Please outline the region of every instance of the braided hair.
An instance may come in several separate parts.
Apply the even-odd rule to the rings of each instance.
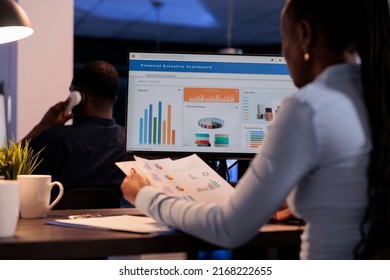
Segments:
[[[370,163],[367,171],[369,204],[361,224],[361,242],[356,246],[355,257],[359,259],[367,259],[372,258],[390,245],[390,116],[389,112],[390,104],[390,24],[389,8],[387,0],[290,0],[286,10],[293,20],[307,20],[313,28],[319,30],[326,37],[329,48],[336,50],[356,50],[359,54],[361,61],[361,76],[363,88],[363,96],[368,114],[371,131],[372,150],[370,156]]]
[[[363,221],[361,230],[363,237],[361,243],[357,246],[355,254],[357,258],[361,258],[365,259],[372,258],[378,254],[384,249],[390,246],[390,132],[390,121],[389,117],[390,97],[390,37],[389,30],[390,26],[389,9],[387,0],[359,0],[359,9],[361,12],[360,23],[362,35],[358,44],[358,49],[362,62],[362,79],[364,91],[364,97],[369,117],[371,129],[371,136],[373,145],[368,173],[369,185],[369,204]]]

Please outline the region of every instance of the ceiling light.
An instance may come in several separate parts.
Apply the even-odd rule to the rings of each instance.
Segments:
[[[243,54],[243,53],[242,49],[232,47],[232,34],[234,15],[234,0],[230,0],[229,5],[229,14],[227,24],[226,41],[227,47],[220,50],[219,49],[219,53],[224,54]]]

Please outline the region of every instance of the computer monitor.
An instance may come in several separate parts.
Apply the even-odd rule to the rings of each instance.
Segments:
[[[8,142],[7,125],[7,117],[6,102],[6,98],[4,93],[2,90],[3,86],[1,84],[0,86],[0,146],[1,146]]]
[[[262,148],[268,127],[277,116],[282,99],[297,91],[289,75],[284,58],[280,56],[204,54],[184,53],[161,53],[129,52],[126,126],[126,152],[141,156],[150,157],[159,157],[164,156],[179,157],[195,153],[202,157],[213,159],[251,159]]]

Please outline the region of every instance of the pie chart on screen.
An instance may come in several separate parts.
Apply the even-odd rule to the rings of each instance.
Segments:
[[[198,121],[198,125],[203,128],[210,129],[215,129],[222,128],[224,125],[224,121],[221,119],[213,117],[206,117],[208,118],[203,118],[199,120]]]

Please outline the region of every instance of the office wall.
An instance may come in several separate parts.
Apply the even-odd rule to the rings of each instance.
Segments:
[[[17,80],[16,99],[16,138],[21,139],[42,118],[44,114],[52,105],[60,100],[65,100],[69,93],[68,90],[73,74],[73,16],[74,10],[73,0],[60,1],[46,0],[18,0],[19,4],[23,7],[29,17],[34,29],[34,34],[28,38],[22,40],[17,43],[16,66],[16,77],[13,77]]]
[[[7,101],[8,127],[8,138],[21,139],[42,117],[45,112],[56,102],[67,97],[68,89],[73,73],[73,0],[62,1],[42,0],[18,0],[19,3],[27,13],[35,31],[31,37],[16,42],[0,45],[0,84],[6,96]]]

